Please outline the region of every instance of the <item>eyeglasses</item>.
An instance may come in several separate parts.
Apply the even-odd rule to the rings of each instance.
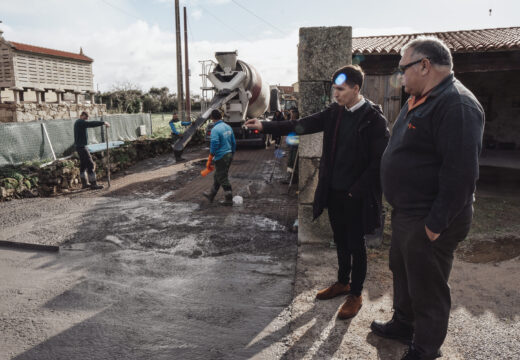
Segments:
[[[419,63],[426,59],[431,60],[427,57],[414,61],[409,63],[405,65],[398,66],[398,67],[396,71],[398,73],[401,75],[403,75],[407,69],[414,65]]]

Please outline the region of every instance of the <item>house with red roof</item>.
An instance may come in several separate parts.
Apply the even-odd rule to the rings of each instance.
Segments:
[[[0,122],[25,122],[39,120],[60,119],[77,117],[82,111],[86,111],[95,116],[99,116],[106,112],[106,106],[101,104],[95,104],[92,67],[93,59],[85,55],[81,49],[76,53],[53,49],[5,40],[0,30]]]
[[[81,49],[79,53],[68,52],[5,40],[0,32],[0,91],[9,90],[14,91],[14,102],[23,102],[27,91],[36,92],[36,101],[45,102],[45,94],[50,91],[59,94],[56,98],[58,102],[64,99],[64,94],[68,92],[76,94],[76,101],[79,94],[94,93],[92,67],[93,59],[85,55]]]

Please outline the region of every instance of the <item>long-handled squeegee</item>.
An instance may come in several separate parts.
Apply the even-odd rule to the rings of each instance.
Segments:
[[[181,156],[185,148],[198,129],[208,120],[212,111],[221,107],[221,105],[225,103],[233,98],[239,94],[237,90],[230,91],[223,90],[214,96],[207,110],[199,116],[196,120],[181,136],[174,145],[173,149],[176,160],[182,160]]]

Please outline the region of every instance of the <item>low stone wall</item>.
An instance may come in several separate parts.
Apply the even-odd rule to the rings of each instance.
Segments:
[[[80,189],[81,185],[79,174],[79,160],[76,153],[71,159],[63,160],[58,160],[42,168],[37,165],[25,165],[0,168],[0,201],[22,198],[54,195]],[[111,173],[116,173],[123,170],[144,159],[171,152],[171,139],[142,139],[125,145],[110,151],[111,161]],[[98,179],[104,179],[106,175],[105,152],[92,153],[92,157],[96,165],[96,172]]]
[[[65,160],[58,160],[42,168],[35,164],[31,164],[16,166],[9,166],[0,168],[0,202],[29,197],[50,196],[81,189],[81,184],[79,174],[79,160],[75,152],[72,158]],[[111,175],[128,168],[141,160],[172,152],[172,140],[168,138],[153,139],[141,138],[141,139],[110,150]],[[91,154],[96,166],[97,179],[104,180],[107,174],[105,152],[99,152]],[[204,143],[204,131],[200,129],[187,146],[198,145]]]
[[[40,104],[34,103],[20,103],[18,104],[0,104],[0,122],[28,122],[40,120],[65,119],[69,119],[78,118],[82,111],[88,112],[91,117],[101,116],[107,113],[105,104],[94,104],[82,103],[78,104],[72,103],[44,103]]]

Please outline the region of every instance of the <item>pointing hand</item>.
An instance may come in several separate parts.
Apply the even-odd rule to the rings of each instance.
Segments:
[[[247,121],[246,120],[245,126],[250,129],[262,131],[263,129],[262,123],[257,119],[255,118]]]

